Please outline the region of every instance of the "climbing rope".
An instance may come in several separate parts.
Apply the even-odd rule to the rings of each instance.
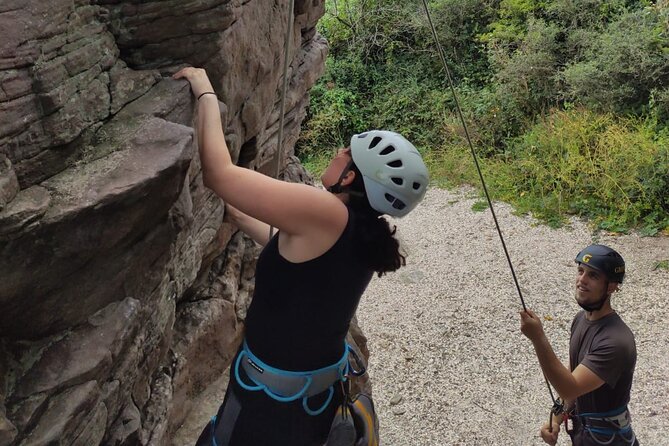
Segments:
[[[284,49],[283,81],[280,96],[280,102],[279,123],[277,143],[277,162],[275,178],[279,178],[283,161],[282,153],[283,143],[283,135],[285,112],[285,101],[288,82],[288,72],[290,49],[290,44],[292,37],[294,25],[294,0],[289,0],[288,25],[285,38]],[[269,238],[271,239],[274,232],[274,227],[270,225]]]
[[[478,159],[471,140],[466,122],[463,115],[447,61],[440,43],[438,37],[426,0],[422,0],[424,8],[436,45],[439,56],[446,73],[447,80],[452,93],[458,115],[463,127],[467,142],[475,164],[485,196],[493,218],[514,282],[519,297],[524,310],[527,311],[525,303],[519,283],[509,254],[506,245],[485,181],[480,167]],[[552,417],[557,408],[562,407],[561,401],[555,398],[549,383],[544,373],[544,378],[552,400],[553,404],[549,420],[549,429],[552,433]]]

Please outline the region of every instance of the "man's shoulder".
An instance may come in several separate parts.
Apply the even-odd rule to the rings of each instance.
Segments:
[[[609,325],[613,327],[617,330],[628,334],[633,336],[633,333],[631,329],[619,314],[617,312],[612,314],[609,321]]]
[[[576,331],[590,331],[592,336],[596,339],[611,338],[622,341],[629,341],[634,342],[634,335],[631,329],[619,315],[618,313],[613,313],[593,322],[587,320],[585,316],[586,311],[580,310],[575,316],[572,322],[572,334]],[[594,331],[588,330],[595,327]]]
[[[621,349],[621,352],[626,352],[626,354],[635,354],[636,348],[635,338],[633,332],[621,317],[616,312],[606,324],[601,331],[602,341],[606,343],[611,343],[616,346],[617,349]]]
[[[615,326],[616,332],[622,337],[629,339],[634,343],[634,333],[624,320],[616,313],[617,319]]]

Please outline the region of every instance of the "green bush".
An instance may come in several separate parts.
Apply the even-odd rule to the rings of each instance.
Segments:
[[[531,20],[528,25],[528,29],[526,37],[519,48],[515,51],[511,57],[503,61],[496,59],[499,69],[495,77],[498,85],[498,91],[504,90],[507,95],[511,96],[521,109],[530,114],[544,111],[551,105],[555,103],[558,91],[556,75],[558,68],[559,60],[556,56],[560,50],[559,45],[556,41],[556,36],[560,32],[558,28],[541,20]],[[498,57],[504,57],[501,52]]]
[[[429,0],[431,12],[454,79],[459,100],[475,148],[494,198],[509,201],[521,212],[529,212],[551,224],[560,225],[570,213],[591,219],[602,228],[619,231],[634,227],[649,235],[669,228],[669,9],[645,0]],[[327,165],[333,149],[347,145],[351,135],[376,127],[400,131],[419,147],[436,184],[450,187],[461,183],[480,185],[463,130],[420,0],[326,0],[326,15],[318,28],[329,40],[331,49],[325,74],[312,90],[310,107],[295,151],[317,175]]]
[[[303,158],[314,158],[324,151],[330,153],[332,149],[346,146],[351,135],[366,130],[369,124],[367,108],[369,105],[368,92],[374,84],[377,73],[368,69],[361,61],[350,58],[337,59],[332,57],[327,60],[326,73],[312,89],[310,104],[306,120],[296,146],[296,154]]]
[[[648,234],[669,227],[669,134],[658,135],[651,123],[630,119],[617,119],[611,114],[598,114],[582,109],[567,112],[558,111],[542,121],[524,135],[515,140],[508,158],[489,167],[488,171],[501,198],[516,203],[521,211],[531,211],[538,217],[553,223],[559,223],[564,215],[573,214],[590,218],[605,229],[620,231],[641,225]]]
[[[437,142],[445,140],[449,135],[445,132],[445,113],[453,107],[452,96],[449,90],[432,86],[418,79],[409,70],[404,77],[397,77],[392,81],[379,86],[374,92],[374,101],[370,105],[371,127],[393,130],[402,134],[416,145],[421,146],[434,146]]]
[[[658,8],[647,8],[624,14],[609,25],[605,31],[587,42],[578,60],[568,65],[563,74],[569,98],[595,109],[620,113],[640,113],[647,104],[654,89],[669,87],[669,31],[666,26],[669,15],[666,11]]]
[[[482,86],[486,84],[492,75],[487,56],[487,47],[478,36],[487,31],[489,25],[496,17],[498,0],[433,0],[428,3],[439,40],[453,76],[458,84]],[[426,16],[421,8],[420,13],[412,17],[418,34],[416,38],[418,54],[430,54],[432,63],[429,69],[438,76],[445,77]]]
[[[501,0],[497,9],[497,18],[489,24],[489,32],[483,33],[480,37],[481,40],[489,45],[493,50],[502,50],[510,54],[517,48],[519,43],[524,39],[527,32],[527,21],[534,17],[538,17],[543,8],[543,2],[536,0]]]

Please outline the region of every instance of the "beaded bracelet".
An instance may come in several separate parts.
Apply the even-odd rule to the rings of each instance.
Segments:
[[[199,100],[203,95],[210,94],[216,95],[216,93],[212,91],[206,91],[208,92],[204,92],[199,95],[197,99],[199,102]]]

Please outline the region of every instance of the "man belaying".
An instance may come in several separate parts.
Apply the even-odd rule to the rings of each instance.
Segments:
[[[632,427],[628,405],[637,355],[634,334],[611,306],[611,295],[618,290],[625,274],[625,264],[621,255],[609,247],[595,244],[585,248],[576,256],[577,270],[575,285],[575,299],[582,309],[572,321],[569,352],[569,369],[560,363],[544,333],[541,320],[530,310],[520,312],[522,333],[531,340],[543,371],[547,379],[559,393],[564,403],[564,410],[556,413],[551,427],[547,422],[542,426],[540,433],[543,440],[550,445],[556,444],[562,420],[567,421],[573,425],[566,430],[570,435],[574,446],[630,446],[639,444]]]

